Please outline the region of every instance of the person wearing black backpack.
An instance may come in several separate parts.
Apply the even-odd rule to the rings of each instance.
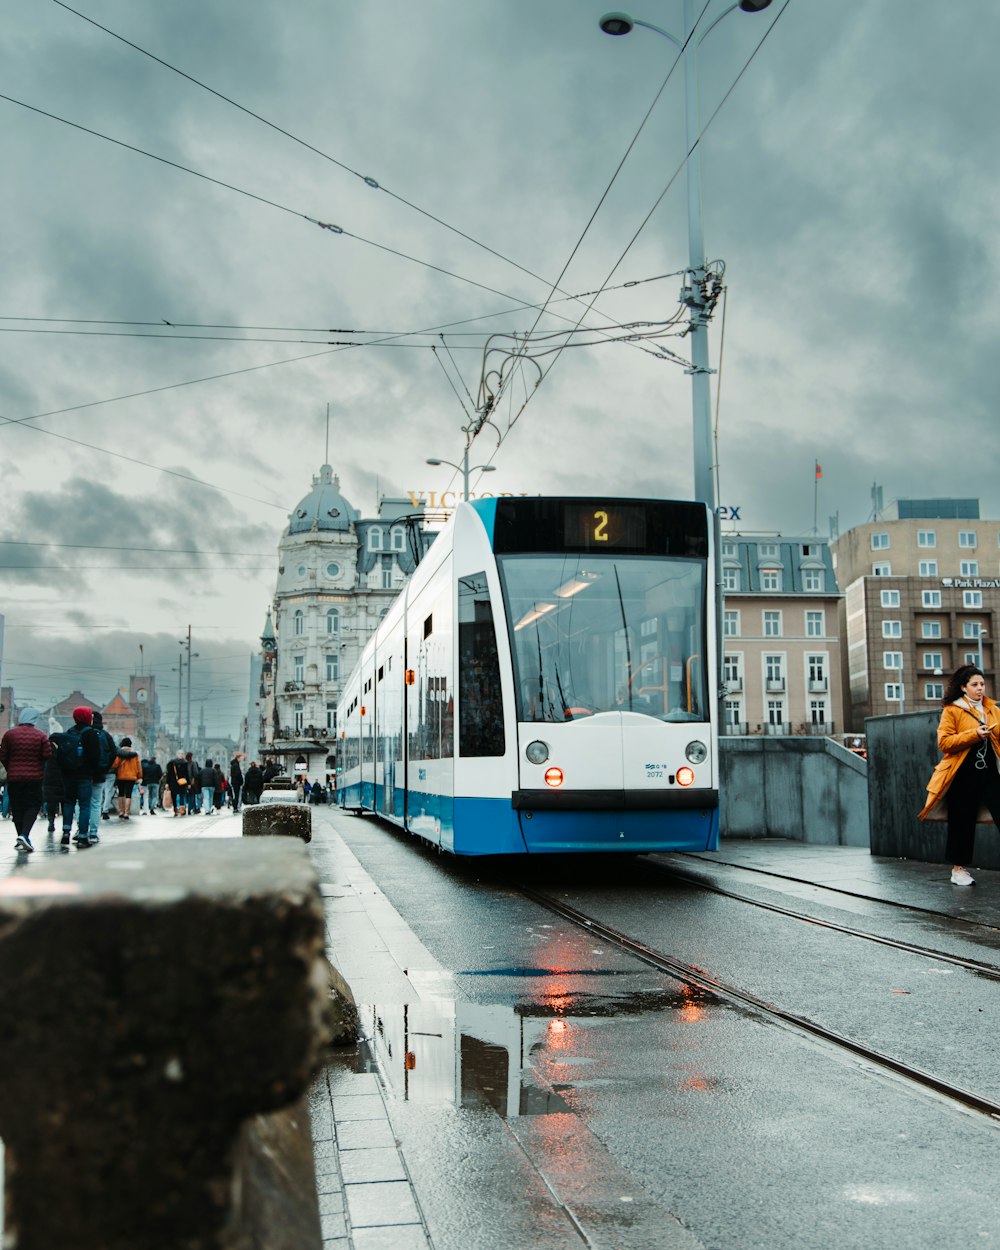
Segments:
[[[117,754],[117,748],[113,738],[103,726],[103,717],[101,712],[95,711],[93,715],[93,730],[98,742],[98,764],[92,776],[93,787],[92,791],[90,823],[91,835],[94,840],[98,840],[97,833],[101,819],[108,819],[112,797],[115,793],[116,776],[110,768]]]
[[[74,815],[78,808],[78,828],[75,840],[81,848],[97,842],[99,838],[91,832],[90,814],[94,772],[99,770],[99,741],[92,727],[94,713],[90,707],[80,706],[73,710],[73,726],[68,731],[54,735],[51,740],[63,775],[64,791],[62,822],[62,845],[69,846]]]

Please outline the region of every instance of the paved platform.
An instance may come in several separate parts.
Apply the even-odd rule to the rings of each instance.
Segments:
[[[334,1060],[316,1079],[309,1096],[324,1246],[360,1250],[429,1250],[436,1245],[420,1186],[414,1183],[407,1158],[405,1125],[413,1133],[413,1120],[404,1120],[392,1094],[375,1071],[362,1071],[353,1055]],[[833,889],[859,897],[938,912],[1000,928],[1000,872],[976,871],[978,886],[963,889],[949,885],[947,866],[872,857],[865,849],[808,845],[781,839],[729,840],[718,853],[662,857],[686,871],[709,874],[719,885],[740,883],[814,899]],[[459,997],[451,973],[426,949],[352,852],[336,827],[349,818],[327,807],[314,808],[314,840],[310,847],[326,909],[328,954],[353,989],[357,1002],[446,1003]],[[241,819],[226,810],[218,815],[175,818],[167,814],[134,816],[126,825],[114,818],[101,824],[102,845],[149,838],[241,837]],[[60,847],[59,832],[50,838],[42,821],[33,832],[34,855],[16,853],[12,823],[0,821],[0,877],[14,871],[39,872],[50,855],[101,855],[101,845],[83,850]]]

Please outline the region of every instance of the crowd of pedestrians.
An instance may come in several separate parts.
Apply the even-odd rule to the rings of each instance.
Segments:
[[[254,761],[244,774],[237,754],[226,768],[210,758],[200,765],[190,752],[179,751],[164,770],[154,755],[144,759],[126,735],[117,744],[103,725],[101,714],[81,705],[72,711],[73,726],[47,734],[38,726],[39,710],[24,707],[15,726],[0,738],[0,781],[3,785],[2,815],[12,817],[18,852],[32,853],[31,831],[40,815],[47,819],[49,834],[55,833],[57,821],[61,823],[61,847],[88,847],[100,842],[100,824],[115,815],[123,823],[136,815],[171,811],[174,817],[197,814],[215,815],[226,808],[238,814],[242,802],[258,803],[266,781],[280,770],[273,763],[263,769]]]

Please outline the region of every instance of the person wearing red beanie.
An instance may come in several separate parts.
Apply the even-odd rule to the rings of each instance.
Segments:
[[[93,712],[91,708],[84,706],[79,706],[73,710],[72,716],[75,723],[82,725],[91,726],[93,722]]]

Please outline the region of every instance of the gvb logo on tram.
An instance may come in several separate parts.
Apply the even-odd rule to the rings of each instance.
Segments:
[[[718,689],[713,520],[705,505],[684,501],[583,498],[503,497],[460,503],[363,652],[338,706],[338,800],[344,809],[375,814],[452,853],[465,855],[715,849],[718,844],[718,727],[713,693]]]

